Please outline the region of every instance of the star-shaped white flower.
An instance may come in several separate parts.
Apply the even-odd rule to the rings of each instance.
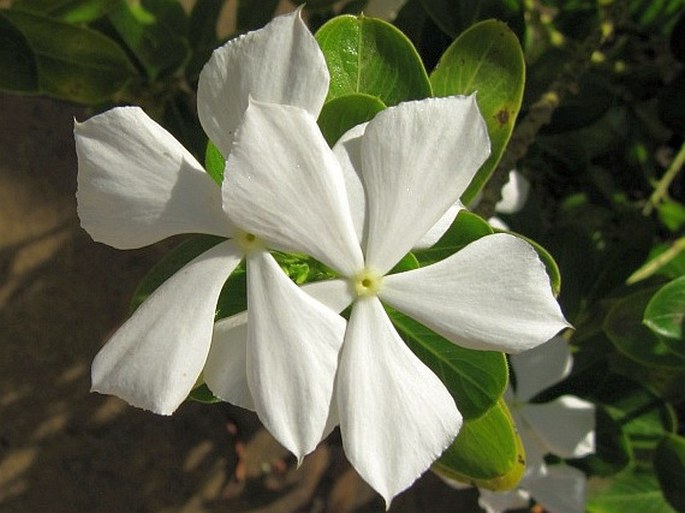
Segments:
[[[470,348],[516,352],[536,346],[568,326],[553,296],[545,269],[534,250],[524,241],[505,233],[484,237],[450,257],[431,266],[396,274],[387,274],[414,245],[451,209],[489,153],[489,139],[474,97],[453,97],[404,103],[381,112],[362,129],[364,134],[344,136],[333,151],[327,146],[311,114],[297,108],[254,101],[249,105],[229,156],[225,207],[235,222],[283,250],[306,252],[337,271],[344,278],[333,282],[344,301],[353,304],[340,357],[336,386],[341,433],[347,456],[361,476],[389,502],[416,479],[456,437],[462,420],[451,396],[439,379],[407,348],[385,312],[382,302],[416,319],[452,341]]]
[[[171,135],[137,108],[116,108],[74,126],[79,165],[78,184],[78,212],[84,229],[97,241],[122,249],[141,247],[179,233],[208,233],[229,238],[194,259],[157,289],[107,343],[94,360],[92,370],[93,390],[118,396],[132,404],[162,414],[171,414],[190,393],[208,359],[217,300],[226,279],[246,257],[248,302],[251,320],[247,334],[248,343],[242,363],[255,409],[263,423],[280,442],[300,459],[314,448],[327,431],[339,350],[346,323],[338,314],[309,296],[287,278],[268,251],[270,238],[256,238],[222,209],[222,191],[195,159]],[[198,109],[202,126],[224,155],[228,155],[250,97],[263,101],[296,106],[316,117],[327,94],[329,75],[320,48],[296,12],[273,20],[263,29],[235,39],[215,51],[199,77]],[[247,188],[246,195],[260,194]]]
[[[562,337],[555,337],[548,342],[523,353],[511,356],[511,363],[516,379],[516,390],[509,389],[505,397],[521,437],[526,453],[526,471],[518,489],[508,492],[496,492],[481,490],[480,504],[490,513],[527,506],[531,496],[552,513],[582,513],[585,509],[585,474],[571,466],[561,464],[548,466],[544,461],[544,455],[551,454],[564,458],[581,458],[595,451],[595,406],[589,402],[567,394],[547,403],[529,403],[531,399],[547,388],[563,380],[571,371],[572,359],[568,345]]]

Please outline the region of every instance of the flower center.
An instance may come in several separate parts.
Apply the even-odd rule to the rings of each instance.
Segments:
[[[357,297],[362,297],[375,296],[381,288],[383,277],[375,271],[368,268],[365,268],[351,277],[350,280],[352,286]]]
[[[253,234],[248,232],[240,231],[235,235],[235,240],[238,245],[245,254],[247,254],[253,251],[263,249],[265,244],[257,237]]]

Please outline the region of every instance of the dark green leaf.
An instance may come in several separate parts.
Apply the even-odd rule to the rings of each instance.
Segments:
[[[586,506],[589,513],[623,513],[628,512],[651,513],[675,513],[674,509],[666,502],[654,474],[648,471],[631,468],[620,473],[612,481],[607,481],[605,486],[591,493]]]
[[[664,495],[671,505],[679,511],[685,511],[685,438],[674,434],[665,436],[654,453],[654,468]]]
[[[632,452],[629,439],[621,428],[621,424],[609,415],[602,407],[596,410],[596,426],[595,430],[596,442],[595,453],[573,463],[587,473],[603,476],[613,475],[627,467],[632,460]]]
[[[217,20],[225,3],[225,0],[203,0],[195,2],[188,21],[188,34],[189,40],[193,48],[200,49],[215,48],[217,41],[217,35],[216,30]]]
[[[496,404],[506,388],[508,380],[508,370],[506,360],[503,353],[465,349],[443,338],[421,324],[397,311],[388,308],[388,312],[396,328],[412,351],[439,377],[453,396],[458,407],[465,418],[475,418],[482,415]]]
[[[3,71],[0,75],[0,89],[13,92],[32,93],[38,92],[39,88],[38,71],[33,52],[28,42],[21,32],[5,18],[0,14],[0,67]]]
[[[423,6],[437,25],[446,33],[454,37],[478,21],[490,18],[496,18],[522,28],[523,22],[523,15],[520,1],[514,0],[422,0]]]
[[[0,18],[4,18],[0,28],[6,27],[8,22],[23,35],[24,41],[18,43],[13,34],[9,35],[10,44],[17,48],[21,61],[18,67],[15,62],[14,69],[21,73],[23,77],[19,85],[23,87],[30,85],[31,78],[25,74],[34,65],[37,72],[38,92],[81,103],[92,104],[107,100],[118,91],[134,76],[135,72],[126,55],[116,43],[98,32],[33,14],[11,10],[2,10],[0,14]],[[26,50],[27,46],[31,50],[33,63],[29,64]],[[0,56],[5,60],[4,51],[0,51]]]
[[[525,459],[522,444],[514,426],[509,412],[503,401],[499,401],[493,408],[479,418],[466,420],[456,440],[433,465],[434,470],[446,477],[473,484],[480,487],[495,490],[507,490],[516,486],[525,469]]]
[[[70,23],[77,24],[88,23],[96,20],[107,14],[120,0],[20,0],[13,3],[13,8],[39,14]]]
[[[206,404],[212,404],[217,403],[222,401],[219,398],[215,397],[209,389],[206,384],[202,384],[194,389],[189,393],[188,399],[194,401]]]
[[[325,103],[319,116],[318,123],[323,134],[330,146],[333,146],[338,139],[349,129],[359,124],[370,120],[379,112],[385,108],[385,104],[376,97],[364,94],[349,94],[351,95],[340,96]]]
[[[663,341],[642,324],[643,312],[654,292],[653,288],[634,293],[621,299],[611,309],[604,322],[604,331],[616,347],[624,354],[630,358],[645,365],[655,366],[672,369],[681,369],[685,367],[685,360],[671,351]]]
[[[155,80],[160,74],[173,72],[179,68],[185,61],[188,55],[188,42],[182,37],[187,28],[185,14],[180,5],[172,0],[156,0],[142,4],[122,2],[110,12],[109,19],[117,32],[144,68],[151,80]]]
[[[430,248],[424,250],[416,251],[414,254],[422,266],[428,265],[437,261],[444,259],[470,243],[484,236],[495,233],[489,224],[477,215],[463,209],[459,213],[450,227],[436,243]]]
[[[500,160],[512,132],[515,121],[521,106],[525,77],[525,65],[521,48],[516,35],[503,23],[492,19],[477,24],[465,31],[447,50],[431,75],[431,83],[436,96],[446,96],[458,94],[467,95],[477,92],[477,101],[486,123],[491,141],[491,155],[479,170],[462,197],[463,204],[469,204],[486,182]]]
[[[685,205],[671,199],[667,199],[658,206],[658,215],[661,222],[672,232],[677,232],[685,226]]]
[[[359,93],[377,97],[386,105],[391,106],[403,101],[431,97],[430,83],[417,52],[409,40],[393,26],[378,19],[346,15],[334,18],[322,26],[316,33],[316,38],[322,48],[331,76],[328,100],[352,94]]]
[[[657,334],[670,340],[664,340],[670,349],[685,359],[685,340],[683,327],[685,323],[685,275],[672,281],[657,291],[650,300],[644,312],[643,323]]]

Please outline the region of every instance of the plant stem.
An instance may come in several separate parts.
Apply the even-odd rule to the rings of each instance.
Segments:
[[[643,215],[647,216],[651,214],[653,210],[662,200],[668,196],[668,190],[671,184],[685,163],[685,144],[684,142],[678,153],[671,163],[666,172],[659,181],[656,187],[642,211]]]

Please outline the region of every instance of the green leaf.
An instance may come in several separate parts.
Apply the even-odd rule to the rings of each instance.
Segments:
[[[165,257],[152,267],[152,268],[138,285],[131,301],[131,312],[135,311],[146,298],[163,283],[185,265],[198,256],[224,240],[220,237],[205,235],[201,235],[184,242],[165,255]]]
[[[664,495],[671,505],[679,511],[685,511],[685,438],[674,434],[665,436],[654,453],[654,467],[656,474]]]
[[[23,34],[0,13],[0,67],[3,71],[0,75],[0,89],[13,92],[32,93],[38,92],[39,88],[38,72],[32,49]]]
[[[387,23],[377,19],[360,16],[345,15],[334,18],[323,25],[316,33],[316,38],[324,54],[331,77],[327,100],[358,93],[377,97],[384,105],[391,106],[403,101],[425,98],[431,96],[431,86],[420,58],[412,44],[399,30]]]
[[[508,383],[508,369],[504,353],[471,350],[459,346],[449,341],[407,316],[390,308],[386,308],[397,330],[410,348],[441,380],[453,396],[460,411],[465,418],[477,418],[493,407],[501,397]]]
[[[458,94],[467,95],[477,92],[477,101],[486,123],[491,141],[491,155],[481,167],[462,197],[463,204],[469,204],[487,181],[499,162],[511,135],[522,101],[525,78],[525,66],[522,49],[515,35],[503,22],[488,19],[473,26],[460,35],[445,52],[430,78],[436,96],[446,96]]]
[[[0,63],[9,65],[9,69],[21,75],[12,89],[12,79],[0,79],[3,88],[24,92],[40,92],[63,99],[88,104],[93,104],[108,100],[117,92],[135,75],[135,71],[123,50],[113,41],[100,33],[84,28],[30,13],[11,10],[0,10],[0,39],[9,40],[9,50],[17,49],[16,59],[28,59],[19,65],[8,57],[6,48],[0,49]],[[35,89],[30,88],[34,79],[30,74],[31,69],[35,69],[37,82]],[[13,27],[13,31],[7,31],[8,22]],[[21,33],[23,41],[16,37],[17,32]]]
[[[606,412],[605,408],[598,408],[596,412],[596,421],[595,434],[596,440],[595,453],[574,462],[574,466],[579,467],[586,472],[594,475],[607,476],[613,475],[624,469],[631,463],[633,456],[629,438],[621,428],[621,424]]]
[[[193,47],[199,49],[212,48],[216,46],[217,39],[216,28],[217,20],[226,0],[202,0],[195,3],[191,11],[188,22],[188,37],[190,42]]]
[[[610,310],[604,322],[603,329],[616,348],[630,358],[645,365],[674,369],[683,369],[685,365],[685,360],[672,352],[664,342],[646,327],[642,323],[643,312],[655,290],[650,288],[632,294],[619,300]]]
[[[639,470],[635,468],[630,468],[620,473],[610,481],[606,480],[606,486],[591,494],[586,506],[589,513],[620,513],[629,512],[652,513],[675,513],[674,509],[668,504],[664,498],[656,478],[654,474],[645,470]]]
[[[182,36],[185,32],[187,20],[184,12],[179,3],[172,0],[157,0],[140,3],[120,2],[116,9],[110,12],[109,19],[117,32],[142,65],[151,80],[155,80],[161,73],[170,73],[178,69],[185,61],[189,54],[188,43]]]
[[[547,273],[549,277],[552,290],[555,297],[559,295],[561,288],[561,273],[558,265],[550,253],[541,245],[535,241],[519,234],[511,232],[508,232],[524,240],[530,244],[537,253],[546,268]]]
[[[492,227],[484,220],[477,215],[467,210],[463,209],[458,214],[455,220],[449,228],[437,242],[431,247],[427,249],[414,252],[415,256],[422,266],[428,265],[443,259],[453,254],[470,243],[484,236],[494,233]]]
[[[685,323],[685,275],[672,281],[657,291],[650,300],[644,312],[643,323],[658,335],[666,338],[665,342],[671,350],[685,358],[685,340],[683,336],[683,327]]]
[[[211,391],[206,384],[202,383],[202,384],[193,389],[189,394],[188,399],[194,401],[199,402],[205,404],[212,404],[221,402],[221,399],[215,397]]]
[[[319,116],[318,123],[325,138],[329,145],[333,146],[338,139],[349,129],[361,123],[371,120],[375,115],[386,107],[381,100],[376,97],[365,94],[354,94],[340,96],[325,103]]]
[[[446,477],[492,490],[509,490],[517,485],[525,469],[525,458],[522,444],[505,403],[501,399],[493,408],[477,419],[467,419],[455,441],[432,466],[435,471]]]
[[[43,15],[52,18],[74,24],[80,24],[92,22],[106,15],[120,0],[21,0],[13,3],[12,8]]]
[[[205,153],[204,163],[206,171],[216,181],[219,186],[221,186],[226,163],[225,159],[218,148],[210,141],[208,141]]]
[[[665,199],[658,207],[658,215],[661,222],[672,232],[677,232],[685,226],[685,205],[671,199]]]

